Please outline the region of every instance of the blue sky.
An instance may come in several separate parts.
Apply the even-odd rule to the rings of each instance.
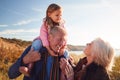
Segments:
[[[120,1],[118,0],[78,0],[74,1],[70,0],[0,0],[0,37],[12,38],[16,38],[26,40],[32,40],[39,35],[39,30],[42,23],[42,21],[45,16],[46,10],[49,4],[54,3],[56,3],[62,6],[63,10],[63,19],[66,21],[65,26],[67,30],[68,34],[68,44],[77,45],[84,45],[94,39],[98,37],[100,37],[109,42],[110,42],[113,47],[118,48],[120,49],[120,36],[119,38],[120,32]]]

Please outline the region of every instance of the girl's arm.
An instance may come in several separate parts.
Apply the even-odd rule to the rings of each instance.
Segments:
[[[48,31],[46,25],[45,27],[45,23],[41,26],[40,33],[40,38],[44,47],[46,47],[49,52],[52,56],[58,56],[50,49],[48,39]]]
[[[41,26],[40,33],[40,38],[42,41],[43,46],[46,47],[44,46],[49,46],[48,37],[48,31],[45,25],[45,23]]]

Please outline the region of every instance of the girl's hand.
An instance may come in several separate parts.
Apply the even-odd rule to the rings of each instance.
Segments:
[[[51,56],[58,56],[58,54],[54,54],[56,53],[52,50],[51,50],[49,46],[46,46],[47,49]]]

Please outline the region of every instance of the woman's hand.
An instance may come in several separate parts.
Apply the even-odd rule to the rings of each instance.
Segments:
[[[62,72],[68,80],[75,80],[73,79],[74,77],[74,72],[72,67],[69,63],[67,59],[63,58],[61,58],[60,63],[60,67]]]
[[[26,64],[34,62],[40,60],[41,56],[39,52],[38,51],[34,51],[33,48],[28,52],[28,55],[27,53],[23,59],[23,63]]]

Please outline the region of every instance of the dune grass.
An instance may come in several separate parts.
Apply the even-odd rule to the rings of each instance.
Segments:
[[[0,38],[0,80],[10,80],[8,77],[7,73],[9,68],[20,56],[23,51],[24,51],[25,47],[21,47],[13,43],[9,43],[3,42]],[[113,67],[112,70],[111,74],[112,80],[120,80],[120,56],[116,56],[118,57],[115,57],[115,61],[113,62],[115,62]],[[79,54],[81,55],[78,55],[73,53],[69,54],[72,56],[75,64],[78,64],[76,63],[80,60],[79,59],[84,57],[85,55],[81,53]],[[12,80],[22,80],[23,76],[24,75],[22,75],[17,78]]]

